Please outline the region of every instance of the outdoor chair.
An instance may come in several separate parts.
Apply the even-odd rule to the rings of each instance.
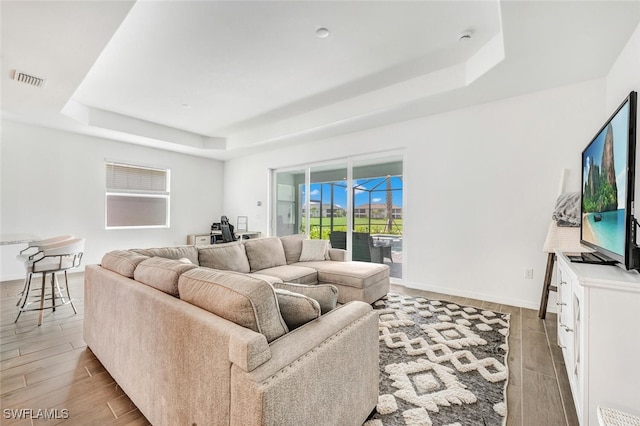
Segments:
[[[390,257],[390,247],[382,246],[376,246],[370,234],[368,233],[352,232],[352,260],[359,261],[379,263],[383,263],[383,255],[385,254],[385,250],[389,252],[387,257]],[[329,236],[332,248],[346,249],[346,232],[342,231],[334,231]]]

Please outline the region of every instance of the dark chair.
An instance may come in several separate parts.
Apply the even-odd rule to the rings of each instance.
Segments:
[[[379,239],[377,239],[373,241],[373,246],[381,248],[383,259],[388,258],[393,264],[392,251],[392,242],[389,240]]]
[[[354,232],[352,235],[352,260],[379,263],[383,263],[383,247],[374,246],[373,239],[369,233],[364,233]]]
[[[229,224],[228,218],[225,216],[221,216],[221,226],[222,238],[223,242],[231,242],[236,241],[233,225]]]
[[[379,247],[375,246],[372,238],[369,233],[352,232],[352,260],[357,261],[383,263],[383,253],[385,248],[381,246]],[[340,231],[334,231],[329,236],[332,248],[346,249],[346,232]]]
[[[340,231],[334,231],[330,233],[329,237],[332,249],[333,248],[346,250],[346,232]]]

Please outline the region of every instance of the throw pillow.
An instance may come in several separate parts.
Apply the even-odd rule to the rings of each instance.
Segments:
[[[307,285],[303,284],[277,282],[272,284],[276,290],[281,289],[286,290],[309,297],[317,301],[320,306],[322,316],[337,306],[338,290],[334,285],[328,284]]]
[[[290,330],[295,329],[321,316],[321,310],[318,302],[306,296],[282,289],[275,289],[281,315]]]
[[[248,275],[231,272],[219,271],[206,268],[196,268],[181,275],[178,283],[180,298],[185,301],[208,311],[227,320],[264,335],[269,343],[289,331],[279,311],[274,289],[268,282]]]
[[[302,251],[300,255],[300,262],[317,261],[324,261],[328,256],[328,240],[302,240]]]

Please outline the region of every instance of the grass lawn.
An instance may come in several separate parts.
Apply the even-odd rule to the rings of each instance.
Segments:
[[[371,229],[369,229],[369,218],[355,218],[355,232],[368,232],[373,234],[378,233],[386,233],[386,219],[370,219]],[[320,226],[321,218],[310,218],[311,232],[310,238],[319,238]],[[346,231],[346,217],[337,217],[333,219],[333,229],[337,231]],[[322,239],[328,239],[328,236],[331,231],[331,218],[322,218]],[[393,234],[402,234],[402,219],[395,219],[393,223]],[[304,228],[304,218],[301,226]]]

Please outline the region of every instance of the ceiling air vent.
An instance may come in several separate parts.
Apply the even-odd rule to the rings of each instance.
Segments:
[[[43,78],[38,77],[16,70],[11,70],[11,78],[16,81],[28,84],[40,88],[44,88],[47,82],[47,80]]]

